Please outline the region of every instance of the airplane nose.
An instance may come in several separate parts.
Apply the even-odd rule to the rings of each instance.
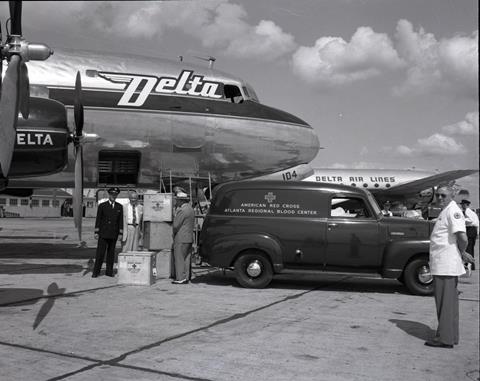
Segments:
[[[310,148],[310,149],[312,153],[312,158],[310,161],[314,159],[317,155],[321,147],[320,146],[319,140],[317,135],[314,129],[312,127],[311,131]]]
[[[302,162],[307,163],[311,162],[317,155],[320,149],[320,145],[318,137],[314,129],[309,125],[305,129],[304,135],[303,146],[300,150],[302,159]]]

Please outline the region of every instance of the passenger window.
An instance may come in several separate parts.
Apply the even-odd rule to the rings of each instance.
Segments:
[[[233,103],[241,103],[245,100],[244,99],[241,92],[239,87],[232,85],[224,85],[224,92],[225,98]]]
[[[370,218],[371,214],[367,206],[363,200],[359,198],[351,198],[347,197],[343,198],[335,197],[331,199],[330,217],[347,218]]]

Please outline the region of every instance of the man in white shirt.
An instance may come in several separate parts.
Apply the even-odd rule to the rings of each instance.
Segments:
[[[463,199],[460,203],[461,208],[464,215],[466,227],[466,231],[468,242],[467,247],[465,251],[474,257],[474,248],[478,233],[479,225],[479,220],[477,214],[473,210],[469,208],[470,202],[469,200]],[[471,268],[473,270],[475,270],[475,265],[476,264],[472,263]]]
[[[123,206],[124,210],[123,209],[124,222],[123,220],[124,228],[124,238],[122,242],[122,252],[133,251],[137,251],[139,247],[139,241],[142,233],[143,207],[138,201],[138,195],[136,191],[129,191],[129,200],[131,201]]]
[[[448,186],[443,186],[437,189],[436,197],[442,210],[436,222],[430,237],[430,259],[429,264],[434,283],[434,292],[438,321],[438,328],[434,339],[426,342],[426,346],[445,348],[452,348],[459,342],[459,303],[457,285],[459,276],[465,273],[463,262],[472,262],[473,258],[465,252],[467,241],[465,223],[463,213],[454,200],[454,189]]]

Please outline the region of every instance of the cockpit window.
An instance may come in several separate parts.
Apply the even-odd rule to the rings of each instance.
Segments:
[[[247,85],[243,87],[245,94],[249,99],[259,103],[259,100],[257,95],[252,87],[248,84]]]
[[[241,103],[245,100],[244,99],[239,87],[234,85],[226,85],[225,83],[224,88],[224,93],[226,100],[230,101],[233,103]]]

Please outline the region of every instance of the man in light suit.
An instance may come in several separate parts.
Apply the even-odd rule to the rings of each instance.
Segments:
[[[97,210],[97,215],[95,225],[94,237],[98,240],[98,244],[96,252],[96,257],[92,277],[96,278],[100,273],[106,251],[106,270],[105,275],[113,277],[113,266],[115,254],[115,246],[118,238],[123,236],[123,208],[121,204],[115,201],[120,191],[118,187],[108,189],[109,200],[100,204]]]
[[[123,230],[124,232],[122,244],[122,252],[133,251],[137,251],[139,247],[139,241],[142,234],[143,210],[143,206],[138,203],[138,195],[136,191],[129,191],[129,203],[123,206]]]
[[[176,284],[185,284],[189,282],[190,274],[191,248],[192,249],[193,240],[194,220],[195,218],[193,209],[189,202],[189,196],[184,192],[178,191],[175,196],[176,213],[173,222],[173,249],[175,273],[175,280],[171,283]]]

